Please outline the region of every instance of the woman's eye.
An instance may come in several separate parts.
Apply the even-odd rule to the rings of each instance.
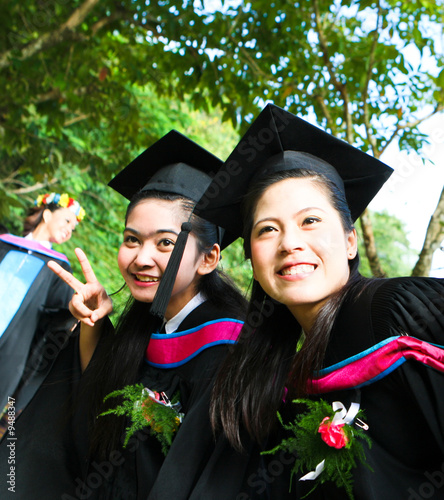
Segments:
[[[126,243],[133,244],[138,242],[138,240],[135,236],[131,235],[126,235],[124,238],[124,243]]]
[[[311,216],[312,217],[306,217],[303,222],[303,225],[310,225],[321,221],[321,219],[320,218]]]
[[[260,229],[258,233],[259,236],[263,234],[271,232],[277,230],[274,227],[270,226],[265,226],[261,228]]]
[[[175,244],[176,243],[172,240],[166,238],[159,241],[159,245],[163,247],[173,247]]]

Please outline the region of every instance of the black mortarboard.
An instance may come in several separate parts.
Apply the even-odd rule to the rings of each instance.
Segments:
[[[110,181],[108,185],[130,200],[137,192],[153,190],[181,195],[196,202],[200,199],[223,162],[203,148],[177,131],[172,130],[152,145],[142,153]],[[167,306],[171,296],[172,290],[191,226],[190,221],[184,221],[166,269],[163,275],[150,310],[154,316],[162,320]],[[222,237],[224,224],[217,224],[221,248],[225,247],[233,239]],[[205,218],[202,212],[201,217]]]
[[[178,194],[197,202],[210,184],[212,178],[223,162],[218,158],[179,132],[172,130],[143,152],[109,182],[109,186],[130,200],[139,190],[153,190]]]
[[[391,174],[393,170],[382,162],[311,124],[272,104],[268,104],[257,117],[216,175],[195,209],[195,214],[205,214],[206,219],[216,224],[224,221],[226,229],[234,236],[242,236],[241,200],[251,186],[257,180],[269,173],[298,168],[311,168],[326,175],[344,191],[354,221],[358,218]]]

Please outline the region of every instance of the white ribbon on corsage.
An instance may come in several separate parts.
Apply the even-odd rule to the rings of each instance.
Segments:
[[[332,402],[332,408],[335,413],[333,417],[331,425],[347,424],[350,425],[352,424],[360,408],[360,404],[352,402],[348,411],[347,411],[344,405],[338,401]],[[316,466],[315,470],[308,473],[299,479],[301,481],[310,480],[314,480],[321,474],[324,469],[325,464],[325,460],[323,460]],[[361,423],[365,425],[367,424]]]

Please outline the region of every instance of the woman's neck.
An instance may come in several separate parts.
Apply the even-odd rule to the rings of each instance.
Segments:
[[[50,241],[50,235],[45,224],[39,224],[32,233],[32,236],[34,240],[39,241]]]

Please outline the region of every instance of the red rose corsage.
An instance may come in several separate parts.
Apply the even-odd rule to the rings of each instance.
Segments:
[[[294,421],[285,425],[279,413],[278,417],[284,428],[291,431],[292,435],[273,449],[263,453],[274,453],[281,450],[294,454],[296,458],[292,471],[292,477],[301,473],[306,473],[298,479],[302,481],[313,480],[315,485],[306,496],[312,492],[318,484],[328,481],[332,481],[339,487],[344,487],[349,498],[353,500],[353,475],[352,471],[360,461],[371,469],[369,465],[365,463],[364,442],[370,447],[372,442],[366,433],[368,426],[361,420],[365,416],[357,403],[352,403],[348,411],[341,402],[335,402],[331,405],[323,400],[316,401],[305,399],[297,399],[292,403],[303,404],[307,407],[308,411],[297,415]]]

